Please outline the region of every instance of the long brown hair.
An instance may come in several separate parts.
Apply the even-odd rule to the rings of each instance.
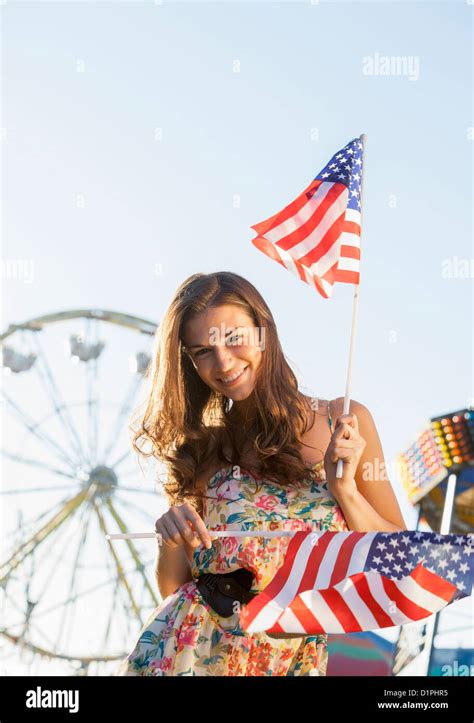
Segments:
[[[239,424],[229,398],[206,385],[196,371],[184,345],[184,330],[187,322],[207,308],[231,304],[237,306],[250,317],[257,328],[264,331],[265,344],[254,390],[255,418],[251,423],[248,435],[260,464],[258,469],[251,466],[244,467],[256,478],[264,477],[284,486],[296,480],[314,478],[314,470],[305,464],[298,448],[308,423],[308,404],[299,396],[297,380],[285,358],[271,311],[256,288],[242,276],[231,272],[217,272],[208,274],[196,273],[185,280],[177,290],[156,332],[153,358],[146,375],[151,385],[144,404],[145,410],[138,411],[131,425],[133,449],[144,457],[153,456],[164,462],[168,470],[162,486],[171,505],[191,499],[201,511],[200,501],[205,494],[195,486],[196,476],[211,459],[230,466],[239,465],[243,446],[238,439]],[[224,452],[224,445],[231,451],[229,457]],[[142,448],[148,444],[148,452]]]

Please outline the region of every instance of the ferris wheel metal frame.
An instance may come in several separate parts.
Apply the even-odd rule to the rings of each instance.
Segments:
[[[126,648],[112,653],[92,651],[90,655],[72,653],[65,643],[46,642],[47,636],[33,633],[38,625],[41,597],[28,594],[36,579],[35,560],[40,550],[50,543],[52,561],[55,553],[68,549],[61,536],[74,523],[75,553],[69,564],[69,599],[57,602],[62,626],[66,627],[71,606],[76,607],[72,617],[80,612],[78,607],[86,594],[97,594],[97,590],[78,589],[77,579],[93,520],[96,534],[103,537],[102,555],[106,549],[105,566],[109,574],[100,582],[110,599],[110,612],[104,637],[106,641],[117,616],[128,615],[133,634],[135,624],[143,624],[145,614],[160,603],[158,591],[148,578],[147,568],[134,540],[126,539],[121,547],[106,538],[111,531],[125,533],[129,530],[126,514],[134,514],[151,521],[149,499],[163,497],[156,490],[121,482],[127,477],[121,466],[133,457],[131,446],[113,455],[127,424],[151,358],[147,351],[137,351],[133,360],[132,379],[113,419],[102,449],[98,443],[99,416],[110,403],[100,400],[99,370],[101,357],[108,342],[98,338],[110,333],[136,332],[149,342],[156,332],[157,323],[121,312],[99,309],[76,309],[43,315],[18,324],[10,324],[0,338],[5,375],[21,379],[22,374],[37,374],[51,401],[51,409],[41,417],[35,417],[11,396],[3,383],[4,412],[8,412],[26,435],[25,449],[31,441],[44,451],[45,459],[39,459],[24,450],[12,452],[5,448],[2,455],[16,470],[27,469],[34,475],[51,478],[51,486],[18,484],[21,473],[15,474],[13,484],[0,490],[1,500],[18,499],[21,495],[42,497],[43,493],[56,494],[65,490],[70,493],[26,523],[21,507],[17,510],[19,527],[10,534],[8,554],[0,565],[0,589],[4,606],[16,607],[18,618],[15,625],[9,623],[0,629],[0,637],[15,647],[43,657],[66,661],[84,673],[92,663],[108,663],[119,660],[126,654]],[[79,322],[87,326],[86,334],[69,334],[69,351],[76,364],[84,367],[87,391],[85,400],[74,403],[67,401],[55,374],[54,363],[44,351],[40,336],[54,325],[73,325]],[[23,587],[25,598],[20,604],[9,596],[9,586],[14,582]],[[64,431],[64,440],[55,438],[47,429],[55,423]],[[76,420],[80,409],[86,419],[81,430]],[[126,496],[126,505],[116,504],[123,492]],[[60,564],[58,560],[56,568],[46,572],[52,579]]]

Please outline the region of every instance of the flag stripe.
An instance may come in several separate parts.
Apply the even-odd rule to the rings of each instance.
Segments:
[[[272,227],[264,234],[267,239],[288,251],[293,248],[303,239],[311,233],[323,219],[327,211],[347,190],[343,185],[319,182],[320,186],[315,188],[313,194],[307,198],[306,202],[296,214],[279,222],[277,226]],[[342,211],[346,208],[342,205]]]
[[[287,607],[276,623],[279,627],[279,631],[288,632],[295,632],[311,630],[313,634],[324,633],[324,625],[318,618],[315,613],[317,606],[313,604],[309,606],[304,603],[303,596],[308,593],[304,593],[301,595],[297,596],[295,600],[290,607]],[[318,608],[318,614],[323,615],[323,610],[321,604]]]
[[[338,235],[342,233],[344,221],[344,215],[347,198],[347,188],[338,184],[333,184],[327,191],[324,203],[318,203],[315,207],[313,215],[301,226],[296,226],[292,232],[281,236],[276,234],[279,238],[275,239],[272,232],[266,233],[266,238],[285,250],[290,251],[299,260],[306,255],[311,248],[318,245],[334,224],[338,223]]]
[[[298,586],[297,591],[310,589],[314,587],[318,573],[325,551],[331,540],[331,536],[323,533],[314,538],[317,542],[313,546],[308,562],[305,566],[301,580]]]
[[[329,585],[331,586],[335,585],[344,578],[348,576],[348,570],[351,564],[353,552],[359,542],[365,538],[365,533],[361,532],[356,532],[348,535],[347,538],[343,540],[339,553],[332,570]],[[365,560],[366,555],[364,557]]]
[[[394,624],[391,618],[375,598],[372,594],[368,581],[368,576],[364,573],[358,573],[349,580],[347,586],[347,595],[351,602],[355,614],[363,630],[368,630],[392,626]]]
[[[343,248],[345,248],[344,257],[340,259],[339,268],[343,265],[345,260],[353,261],[353,262],[360,259],[360,250],[355,247],[351,246],[341,246],[341,253]],[[358,270],[359,264],[354,270]]]
[[[340,550],[346,539],[350,538],[353,533],[349,532],[341,532],[338,536],[327,533],[328,542],[326,550],[320,549],[318,554],[322,556],[322,562],[320,562],[315,584],[316,589],[322,589],[329,587],[333,568],[337,561]]]
[[[437,608],[438,598],[442,598],[445,602],[450,602],[457,589],[456,586],[427,569],[420,564],[412,572],[410,576],[426,594],[425,602],[428,606],[430,602],[435,603],[432,609],[433,613]]]
[[[331,607],[327,605],[326,601],[319,591],[307,591],[298,595],[289,607],[289,611],[299,620],[304,631],[310,630],[316,634],[322,633],[329,628],[335,632],[343,633],[344,629]],[[279,619],[279,623],[287,630],[287,617],[285,612]],[[314,628],[312,622],[313,616],[315,619]],[[291,632],[296,632],[294,627]]]
[[[346,603],[345,598],[336,588],[330,588],[319,592],[327,604],[333,611],[344,630],[345,631],[350,630],[354,632],[357,632],[362,630],[357,619],[354,615],[349,605]]]
[[[364,533],[363,537],[359,538],[353,552],[350,564],[347,571],[347,576],[351,576],[360,572],[363,571],[370,548],[376,535],[375,531],[368,533]]]
[[[346,271],[342,269],[336,270],[334,280],[339,281],[350,283],[354,283],[359,284],[360,282],[360,275],[358,272],[350,271]]]
[[[314,179],[300,195],[296,199],[283,209],[267,219],[250,227],[256,231],[258,235],[265,235],[270,229],[275,228],[284,223],[294,215],[296,215],[307,202],[321,184],[321,181]]]

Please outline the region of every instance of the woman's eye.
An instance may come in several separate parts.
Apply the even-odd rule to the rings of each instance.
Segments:
[[[234,335],[228,339],[228,344],[230,341],[231,345],[237,341],[242,338],[242,335]],[[197,357],[207,353],[211,350],[207,348],[203,348],[199,350],[195,353],[196,358]]]

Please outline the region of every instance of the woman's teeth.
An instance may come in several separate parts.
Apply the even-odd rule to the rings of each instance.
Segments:
[[[248,367],[246,367],[241,370],[232,376],[224,378],[221,378],[220,381],[225,384],[230,384],[234,382],[241,377],[244,372],[247,368]]]

